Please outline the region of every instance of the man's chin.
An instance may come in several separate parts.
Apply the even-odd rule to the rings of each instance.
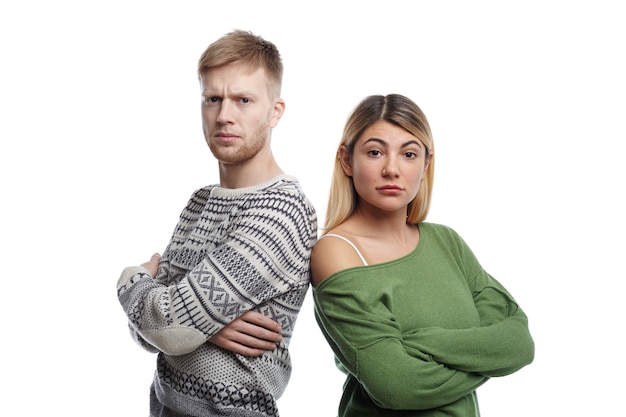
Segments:
[[[240,165],[246,162],[252,158],[249,157],[247,158],[240,154],[239,153],[235,154],[227,152],[213,152],[213,156],[217,159],[220,164],[224,165],[233,166]]]

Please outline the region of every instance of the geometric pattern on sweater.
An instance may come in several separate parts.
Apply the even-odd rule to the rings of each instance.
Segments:
[[[159,362],[158,371],[162,382],[173,388],[183,396],[204,401],[208,399],[214,410],[237,410],[237,416],[243,410],[258,413],[269,416],[279,416],[276,402],[271,394],[242,384],[232,383],[227,383],[217,380],[208,379],[204,377],[179,371],[169,366],[164,362]]]
[[[246,358],[224,350],[209,342],[190,346],[183,356],[171,356],[161,352],[157,358],[158,368],[167,374],[156,373],[153,387],[161,404],[174,410],[194,409],[199,399],[204,405],[197,415],[205,415],[208,409],[216,415],[254,415],[244,413],[263,410],[261,415],[278,415],[275,402],[285,389],[291,370],[291,362],[288,350],[297,317],[309,287],[309,262],[311,250],[317,238],[317,220],[315,210],[302,191],[296,179],[287,175],[282,175],[263,184],[242,189],[224,189],[215,185],[196,190],[182,211],[169,243],[164,251],[155,279],[139,272],[118,290],[118,296],[128,316],[134,339],[151,351],[159,347],[157,338],[148,343],[142,335],[161,334],[165,331],[180,344],[197,342],[198,338],[176,337],[178,329],[202,332],[205,341],[227,324],[248,310],[256,310],[279,322],[282,328],[283,341],[274,351],[255,358]],[[219,396],[226,392],[236,393],[228,399]],[[236,398],[246,398],[245,407],[237,402]],[[246,380],[244,375],[255,375],[254,380]],[[242,407],[244,414],[234,412]],[[220,395],[204,395],[214,392]],[[186,410],[187,415],[196,415]]]
[[[207,324],[194,322],[190,308],[183,308],[198,298],[213,324],[225,325],[252,307],[298,288],[308,287],[308,257],[316,236],[312,236],[310,208],[300,202],[294,205],[294,197],[302,198],[289,187],[277,187],[261,193],[252,193],[233,204],[233,194],[220,195],[221,188],[208,187],[196,193],[188,205],[164,254],[156,280],[168,284],[175,283],[187,277],[191,288],[179,288],[175,321],[182,324],[191,323],[209,336],[220,329]]]

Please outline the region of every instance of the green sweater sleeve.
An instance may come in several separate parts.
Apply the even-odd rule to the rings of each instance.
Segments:
[[[428,409],[443,406],[467,395],[489,379],[482,375],[453,368],[437,362],[418,348],[405,349],[401,329],[391,313],[380,303],[367,302],[369,295],[360,294],[368,289],[354,288],[350,280],[336,280],[326,281],[314,290],[315,310],[316,319],[335,354],[345,369],[356,377],[371,398],[379,407],[391,409]]]
[[[534,343],[529,331],[527,316],[501,284],[481,269],[470,282],[475,305],[480,318],[480,327],[449,329],[437,327],[424,328],[405,333],[404,341],[408,347],[428,353],[436,361],[466,372],[475,372],[489,377],[508,375],[531,363],[534,357]]]

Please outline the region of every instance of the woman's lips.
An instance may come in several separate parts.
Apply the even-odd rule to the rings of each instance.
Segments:
[[[394,185],[386,185],[384,186],[378,187],[377,190],[385,194],[399,194],[403,192],[403,190],[401,187]]]

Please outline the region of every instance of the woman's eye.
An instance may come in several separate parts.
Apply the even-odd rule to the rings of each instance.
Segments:
[[[368,151],[368,153],[370,156],[377,156],[381,155],[381,152],[378,150],[372,150]]]
[[[414,152],[406,152],[405,155],[407,158],[412,159],[416,158],[417,156],[418,155]]]

